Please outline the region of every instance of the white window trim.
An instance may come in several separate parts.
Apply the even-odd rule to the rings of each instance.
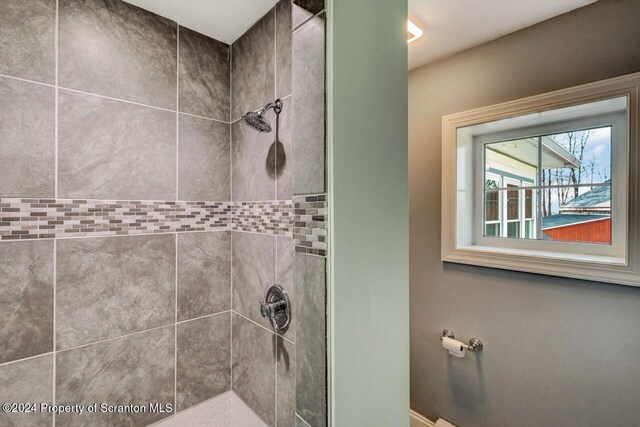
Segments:
[[[638,174],[638,95],[640,91],[640,73],[628,75],[479,109],[443,117],[442,122],[443,129],[442,236],[442,261],[575,278],[636,286],[640,286],[639,260],[638,205],[637,186]],[[622,257],[620,252],[610,255],[598,250],[584,252],[583,247],[598,246],[593,244],[581,244],[581,253],[574,253],[568,245],[564,251],[554,252],[536,247],[521,246],[509,247],[478,244],[475,233],[474,215],[457,208],[466,205],[461,201],[467,197],[464,193],[475,190],[476,179],[473,171],[461,170],[460,183],[458,177],[458,167],[469,161],[463,152],[458,153],[458,129],[465,127],[497,120],[621,96],[627,96],[627,142],[625,151],[627,208],[622,216],[626,221]],[[560,248],[566,242],[551,242]],[[464,140],[462,144],[474,143]],[[612,208],[615,209],[615,203],[612,199]],[[612,151],[612,164],[615,155]],[[508,239],[518,241],[527,239]],[[493,238],[502,241],[507,239]]]

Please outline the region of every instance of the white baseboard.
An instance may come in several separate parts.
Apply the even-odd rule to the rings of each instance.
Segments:
[[[435,427],[435,423],[418,413],[412,410],[410,410],[410,427]]]

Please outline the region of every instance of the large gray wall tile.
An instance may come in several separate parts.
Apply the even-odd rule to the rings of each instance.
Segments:
[[[323,0],[293,0],[293,8],[292,13],[293,27],[295,28],[306,21],[310,18],[318,13],[324,9],[325,5]]]
[[[231,389],[231,313],[227,312],[178,324],[177,335],[177,410],[180,411]]]
[[[120,0],[60,0],[59,23],[59,85],[65,87],[175,110],[176,106],[177,53],[177,24],[171,21]]]
[[[65,351],[58,353],[56,363],[56,404],[61,405],[104,403],[124,405],[130,404],[143,405],[150,403],[174,404],[174,374],[175,340],[174,327],[171,326],[130,336]],[[101,427],[122,426],[145,426],[169,415],[160,413],[102,413],[92,414],[85,411],[82,415],[62,414],[56,416],[56,425]]]
[[[294,187],[293,177],[294,173],[293,138],[293,124],[294,108],[293,97],[291,96],[283,100],[283,107],[279,121],[279,132],[278,139],[280,143],[277,152],[276,168],[277,182],[277,200],[292,200]]]
[[[231,309],[231,232],[225,231],[214,232],[181,234],[177,235],[178,243],[178,321],[185,320],[216,313]]]
[[[178,196],[179,200],[202,201],[230,201],[230,125],[211,120],[179,114],[179,158]]]
[[[277,427],[295,427],[296,384],[295,377],[295,346],[282,338],[278,336],[277,341],[277,349],[276,353],[277,361]]]
[[[291,301],[295,303],[296,299],[296,293],[294,275],[294,254],[295,254],[293,238],[286,236],[277,236],[277,283],[285,288]],[[297,320],[297,312],[299,308],[293,304],[292,308],[292,315],[291,322],[287,330],[280,334],[291,340],[295,340],[295,331]]]
[[[0,77],[0,195],[15,197],[53,197],[55,178],[55,90],[51,87]]]
[[[57,344],[59,348],[67,348],[175,322],[175,235],[151,236],[91,238],[59,241],[57,251]]]
[[[6,365],[0,367],[0,403],[45,403],[51,405],[53,400],[53,356],[50,354]],[[7,413],[3,411],[0,414],[0,425],[7,427],[35,427],[51,425],[52,421],[52,414],[44,412],[18,413]]]
[[[226,44],[186,28],[180,26],[179,45],[180,68],[179,73],[179,110],[183,112],[216,119],[229,122],[230,118],[230,46]]]
[[[276,5],[276,94],[278,98],[283,98],[291,94],[292,89],[291,84],[292,37],[292,7],[291,0],[280,0]]]
[[[295,162],[294,169],[294,194],[306,194],[321,193],[325,191],[325,27],[324,14],[310,22],[293,34],[293,82],[294,104],[294,129],[293,133]]]
[[[302,417],[306,421],[315,427],[325,426],[327,422],[326,390],[327,384],[326,375],[326,287],[325,258],[311,255],[296,253],[295,258],[295,279],[298,292],[296,297],[299,316],[296,332],[296,410]]]
[[[53,84],[55,80],[55,30],[56,0],[2,0],[0,4],[0,14],[2,21],[0,28],[0,74],[8,75]]]
[[[248,111],[258,109],[275,99],[274,57],[275,51],[275,10],[272,9],[237,40],[232,44],[232,69],[231,73],[232,89],[232,120],[236,120]]]
[[[59,195],[64,198],[88,198],[118,200],[174,200],[176,196],[176,123],[175,113],[113,100],[61,90],[59,97]]]
[[[275,380],[275,335],[234,313],[232,330],[233,338],[232,368],[233,390],[259,416],[270,426],[275,426],[276,386]]]
[[[232,140],[232,192],[234,201],[250,201],[271,200],[275,199],[275,163],[272,158],[275,132],[267,133],[260,133],[247,126],[241,119],[231,124]],[[275,114],[269,112],[266,116],[271,122],[275,130]]]
[[[14,242],[0,244],[0,314],[0,363],[32,356],[51,351],[53,347],[53,287],[54,247],[52,241],[39,241],[37,242]]]
[[[268,319],[262,317],[260,313],[260,301],[264,300],[266,292],[275,282],[276,254],[276,236],[239,232],[233,232],[232,254],[233,252],[233,309],[239,313],[270,329],[271,325]]]

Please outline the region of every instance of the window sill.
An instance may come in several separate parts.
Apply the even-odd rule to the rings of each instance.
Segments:
[[[448,262],[547,275],[635,286],[640,286],[640,276],[634,269],[629,267],[628,262],[624,258],[603,256],[546,252],[516,249],[508,249],[485,246],[471,245],[454,249],[443,255],[442,260]]]

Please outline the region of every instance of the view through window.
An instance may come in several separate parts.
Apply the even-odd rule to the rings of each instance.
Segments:
[[[484,144],[484,236],[489,237],[499,237],[611,244],[611,217],[612,213],[611,194],[611,152],[612,130],[610,126],[599,127]]]

